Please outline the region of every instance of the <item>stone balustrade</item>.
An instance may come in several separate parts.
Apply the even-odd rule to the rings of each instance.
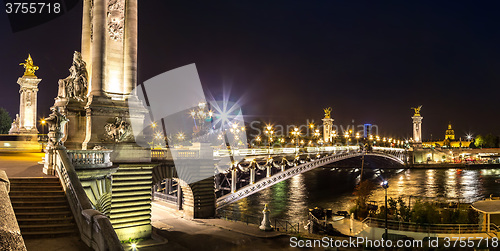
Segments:
[[[67,150],[68,157],[75,169],[103,168],[106,168],[112,166],[112,162],[110,160],[110,155],[113,150]]]
[[[58,149],[54,151],[54,168],[57,173],[62,185],[71,208],[74,217],[78,227],[82,241],[95,250],[100,251],[117,251],[124,250],[112,225],[108,217],[99,211],[95,210],[86,193],[79,179],[75,169],[72,163],[75,159],[85,158],[73,152],[93,152],[91,151],[73,151],[71,160],[65,149]],[[102,155],[103,163],[92,164],[94,165],[106,164]],[[84,164],[81,166],[90,167],[94,167],[91,165]],[[111,163],[109,160],[109,153],[112,151],[106,151],[108,156],[108,162]],[[87,159],[94,155],[85,155]],[[96,152],[104,152],[102,151],[93,151]]]

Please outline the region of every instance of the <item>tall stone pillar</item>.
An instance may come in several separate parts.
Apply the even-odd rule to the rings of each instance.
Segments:
[[[38,67],[34,65],[31,56],[29,55],[25,62],[20,64],[24,66],[25,72],[23,76],[20,79],[19,77],[17,82],[20,86],[20,104],[19,115],[14,122],[10,131],[8,132],[11,134],[38,134],[38,131],[36,127],[37,123],[37,99],[38,85],[41,80],[34,74]]]
[[[135,144],[135,139],[132,131],[131,124],[138,125],[142,124],[147,111],[132,91],[137,85],[137,18],[138,11],[137,0],[85,0],[82,32],[82,57],[86,60],[89,73],[89,90],[88,101],[85,107],[85,137],[82,143],[82,149],[91,149],[97,146],[113,149],[112,161],[116,163],[123,162],[148,162],[150,158],[149,154]]]
[[[415,112],[412,118],[413,122],[413,140],[414,144],[419,145],[421,145],[422,141],[422,130],[421,126],[423,117],[420,114],[420,110],[422,106],[417,107],[419,108],[411,108],[415,110]]]
[[[323,140],[325,144],[332,142],[333,138],[333,121],[334,121],[331,117],[331,112],[332,110],[330,106],[329,108],[325,109],[324,108],[325,116],[322,120],[323,122]]]

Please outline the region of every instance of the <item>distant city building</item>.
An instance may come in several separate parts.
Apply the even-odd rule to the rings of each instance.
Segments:
[[[372,124],[364,124],[363,137],[363,138],[367,138],[370,136],[368,135],[373,135],[372,130]]]
[[[446,131],[445,132],[445,136],[443,140],[439,140],[435,141],[436,140],[426,141],[422,142],[423,147],[444,147],[442,146],[451,147],[456,147],[454,148],[463,147],[469,147],[471,141],[464,140],[466,141],[462,141],[460,137],[457,141],[456,139],[454,131],[452,128],[451,122],[450,122]]]

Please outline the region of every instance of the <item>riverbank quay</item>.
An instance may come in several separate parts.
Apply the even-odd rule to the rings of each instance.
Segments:
[[[324,244],[324,240],[338,240],[346,242],[350,238],[310,234],[302,227],[301,232],[297,233],[285,233],[277,231],[264,231],[260,230],[258,225],[244,222],[221,219],[216,218],[212,219],[193,219],[185,218],[181,212],[173,210],[167,203],[156,201],[152,203],[152,224],[155,229],[155,234],[159,235],[168,240],[168,243],[160,247],[170,247],[170,250],[297,250],[301,250],[302,244],[313,243],[316,239],[316,244],[320,242]],[[362,248],[335,248],[320,246],[309,248],[303,246],[304,249],[311,250],[362,250]],[[138,249],[140,250],[165,250],[158,247],[146,247]],[[141,247],[140,242],[137,247]]]
[[[453,245],[456,240],[472,241],[468,245],[475,248],[490,248],[490,250],[496,250],[500,248],[499,241],[499,229],[494,224],[488,232],[482,224],[423,224],[419,225],[414,223],[392,221],[388,221],[388,229],[389,239],[393,241],[401,240],[404,242],[409,241],[414,248],[421,244],[423,248],[435,245],[445,248],[447,244]],[[381,240],[385,232],[385,225],[384,219],[376,219],[368,217],[362,221],[352,219],[345,219],[338,221],[332,223],[333,227],[343,234],[358,238],[365,238],[371,240]]]
[[[411,169],[500,169],[500,164],[494,163],[477,164],[467,163],[469,164],[461,163],[431,163],[429,164],[412,164],[408,166]]]

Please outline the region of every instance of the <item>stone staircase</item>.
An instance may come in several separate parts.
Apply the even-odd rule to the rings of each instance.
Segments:
[[[78,233],[78,229],[75,222],[65,194],[58,178],[10,178],[11,188],[9,195],[23,238],[36,238],[59,237],[63,236],[74,235]]]
[[[118,171],[112,175],[112,194],[110,215],[110,220],[116,232],[120,239],[128,239],[130,232],[134,232],[137,236],[146,237],[151,233],[151,194],[152,172],[153,167],[146,165],[145,166],[130,164],[120,164]]]

